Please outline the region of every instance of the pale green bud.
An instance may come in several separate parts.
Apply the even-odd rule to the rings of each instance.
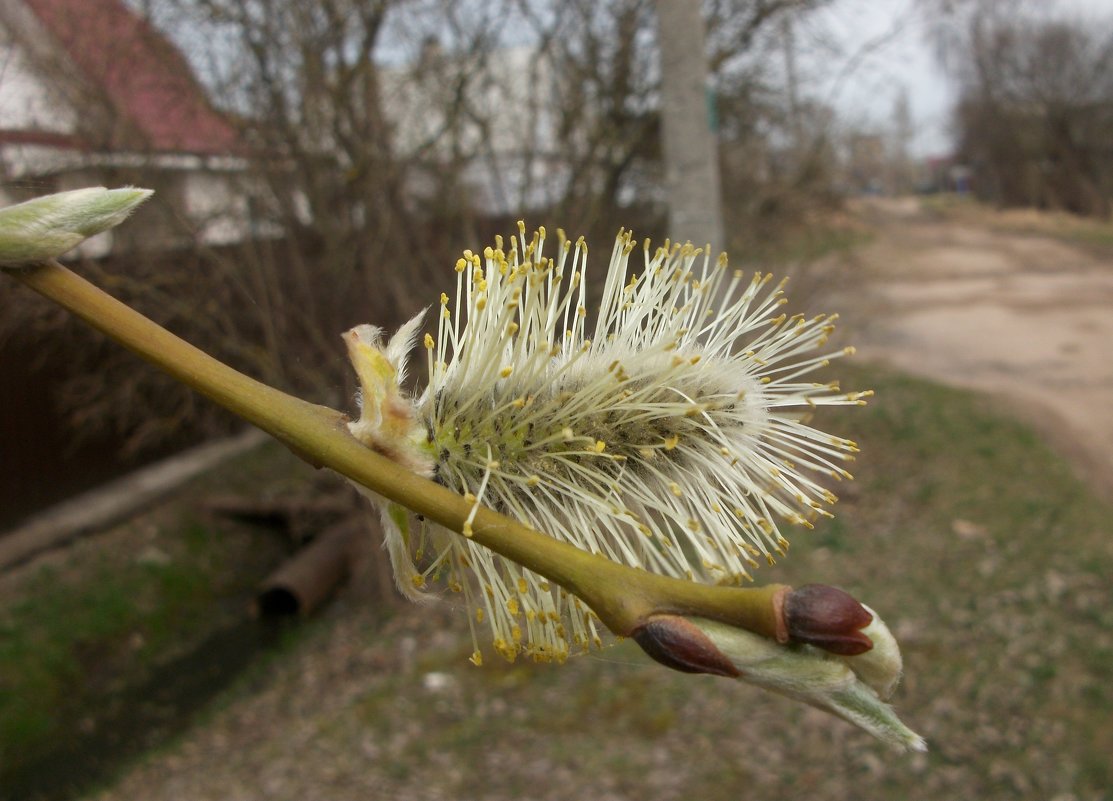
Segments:
[[[18,267],[42,262],[59,256],[75,247],[87,238],[116,226],[152,194],[152,190],[129,187],[109,190],[102,186],[57,193],[0,209],[0,267]]]
[[[896,644],[884,623],[874,613],[874,622],[864,630],[874,641],[874,648],[859,656],[837,656],[808,645],[785,645],[730,625],[698,618],[689,619],[713,644],[738,672],[739,678],[766,689],[788,696],[833,713],[900,750],[926,751],[924,739],[908,728],[878,693],[888,696],[900,678],[900,659]]]
[[[871,640],[873,646],[870,650],[855,656],[834,656],[847,664],[860,680],[868,685],[877,693],[881,700],[889,700],[899,683],[903,672],[902,657],[896,640],[883,620],[870,607],[862,605],[872,616],[872,621],[860,631]]]

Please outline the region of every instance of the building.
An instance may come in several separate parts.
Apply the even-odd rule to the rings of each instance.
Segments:
[[[531,46],[508,47],[483,54],[447,54],[435,40],[428,40],[418,61],[403,67],[385,68],[380,73],[383,113],[390,122],[392,151],[398,160],[412,166],[406,191],[423,206],[438,194],[449,176],[462,196],[446,199],[484,215],[499,216],[550,207],[562,197],[569,179],[570,165],[556,134],[560,123],[556,118],[561,86],[550,57]]]
[[[87,243],[85,255],[104,255],[115,235],[117,247],[128,247],[127,238],[142,236],[146,245],[225,244],[241,240],[247,233],[247,200],[239,185],[245,164],[237,131],[230,120],[213,108],[181,52],[145,20],[119,0],[0,0],[0,203],[6,204],[41,194],[92,185],[140,184],[157,190],[159,215],[149,214],[142,231],[125,228]]]

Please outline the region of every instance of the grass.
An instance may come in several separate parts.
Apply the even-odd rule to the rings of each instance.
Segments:
[[[198,500],[214,487],[226,492],[262,485],[281,489],[292,480],[304,482],[309,472],[276,445],[237,458],[191,486],[173,501],[144,513],[124,526],[83,541],[66,553],[59,553],[6,577],[0,588],[0,708],[0,778],[59,747],[93,726],[98,715],[123,688],[138,685],[155,666],[168,662],[218,628],[240,618],[257,582],[285,551],[273,533],[199,516],[194,510]]]
[[[1047,236],[1084,248],[1099,257],[1113,256],[1113,221],[1084,217],[1061,211],[1048,211],[1029,208],[997,209],[969,197],[945,194],[922,197],[921,203],[924,210],[948,219],[965,221],[1006,232]]]
[[[43,567],[28,585],[26,597],[6,610],[4,617],[5,636],[0,646],[0,679],[7,691],[0,700],[0,740],[5,764],[13,763],[15,755],[33,752],[57,738],[63,726],[66,708],[80,706],[82,697],[105,690],[106,674],[121,678],[116,661],[132,658],[142,665],[177,638],[194,636],[204,621],[204,610],[214,600],[204,563],[131,565],[121,569],[105,561],[85,570],[82,582],[60,582],[57,569]],[[101,679],[90,683],[89,676]]]
[[[1001,413],[990,399],[906,378],[873,373],[859,379],[878,389],[878,399],[856,427],[866,456],[859,481],[836,521],[815,532],[819,542],[845,530],[855,534],[834,541],[853,543],[844,552],[810,551],[803,560],[786,562],[787,574],[815,574],[816,568],[830,560],[834,568],[828,578],[859,592],[904,630],[911,703],[934,745],[933,764],[963,763],[975,778],[970,796],[988,797],[995,785],[990,769],[1012,780],[1019,796],[1030,787],[1030,797],[1067,791],[1098,798],[1108,787],[1099,754],[1113,752],[1111,667],[1094,654],[1107,653],[1113,640],[1113,592],[1107,579],[1113,569],[1113,510],[1093,496],[1065,464],[1027,428]]]
[[[756,239],[730,251],[740,255],[745,261],[777,268],[813,264],[829,256],[843,254],[868,243],[873,235],[862,226],[851,224],[850,220],[833,219],[820,224],[803,224],[784,233],[774,240]]]
[[[876,401],[862,410],[832,410],[824,424],[861,442],[856,482],[844,484],[835,522],[793,534],[790,557],[757,576],[760,581],[823,581],[846,587],[882,613],[904,644],[907,678],[895,701],[906,721],[929,738],[929,754],[896,758],[861,733],[826,715],[728,680],[675,674],[648,663],[629,642],[559,667],[497,662],[478,670],[465,663],[471,646],[462,616],[446,606],[409,607],[387,620],[366,605],[341,606],[271,668],[271,672],[166,759],[154,759],[105,798],[225,797],[235,788],[283,797],[667,798],[807,797],[869,799],[1108,799],[1113,731],[1113,510],[1095,497],[1037,437],[987,398],[869,369],[850,374],[840,365],[845,385],[878,389]],[[257,734],[216,763],[210,756],[249,720]]]

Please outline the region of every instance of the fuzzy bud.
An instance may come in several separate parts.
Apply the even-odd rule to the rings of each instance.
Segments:
[[[0,267],[9,268],[40,263],[62,255],[90,237],[114,227],[126,219],[132,211],[153,194],[152,190],[129,187],[111,190],[99,187],[57,193],[0,209]]]
[[[879,641],[885,641],[879,651],[886,656],[879,660],[869,655],[848,657],[836,656],[807,645],[780,644],[773,640],[727,624],[692,617],[687,621],[705,635],[717,651],[734,666],[742,680],[804,702],[837,715],[899,750],[926,751],[924,740],[906,726],[879,694],[878,687],[890,693],[899,678],[899,652],[883,624],[873,630]],[[896,673],[892,672],[891,656],[896,653]]]

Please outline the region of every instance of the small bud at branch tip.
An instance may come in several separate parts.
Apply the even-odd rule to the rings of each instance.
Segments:
[[[102,187],[96,187],[57,193],[0,209],[0,268],[12,268],[36,264],[62,255],[90,237],[118,225],[152,194],[151,190],[129,187],[109,190]]]
[[[861,630],[870,624],[874,618],[861,604],[845,591],[827,585],[811,584],[790,591],[784,601],[783,614],[789,642],[809,644],[834,654],[848,656],[863,654],[872,648],[873,642]]]

